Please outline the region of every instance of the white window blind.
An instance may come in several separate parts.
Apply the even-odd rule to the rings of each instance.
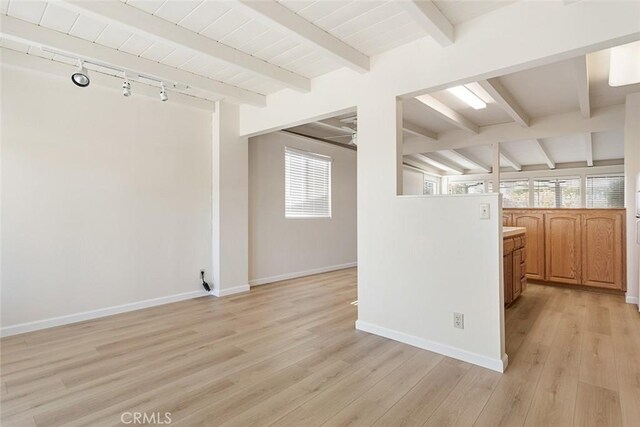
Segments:
[[[285,218],[322,218],[331,217],[331,165],[332,161],[330,157],[285,147]]]
[[[529,207],[529,180],[507,180],[500,182],[500,191],[503,195],[503,207],[512,208],[524,208]]]
[[[586,181],[586,198],[587,208],[624,208],[624,176],[587,176]]]
[[[545,208],[581,208],[581,181],[579,177],[573,178],[561,178],[539,179],[534,179],[534,207]]]
[[[477,181],[465,181],[449,182],[448,187],[448,194],[469,194],[484,193],[484,181],[481,180]]]

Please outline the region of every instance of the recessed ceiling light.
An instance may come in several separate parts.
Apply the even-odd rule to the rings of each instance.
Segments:
[[[71,76],[72,82],[76,85],[80,87],[86,87],[90,84],[90,80],[86,69],[82,60],[78,60],[78,70]]]
[[[614,87],[640,83],[640,41],[614,47],[610,51],[609,85]]]
[[[486,108],[486,103],[479,97],[465,86],[458,86],[447,89],[447,90],[469,106],[477,110]]]

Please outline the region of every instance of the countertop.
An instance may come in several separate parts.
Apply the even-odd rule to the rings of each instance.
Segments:
[[[503,238],[507,238],[520,235],[526,233],[526,228],[524,227],[503,227]]]

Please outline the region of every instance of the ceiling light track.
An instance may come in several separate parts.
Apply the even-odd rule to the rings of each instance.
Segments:
[[[188,85],[176,82],[168,82],[160,78],[126,69],[102,62],[49,48],[45,46],[39,46],[42,51],[72,59],[78,60],[78,69],[71,77],[74,84],[80,87],[87,87],[90,83],[90,79],[85,64],[89,64],[115,71],[117,74],[121,74],[125,77],[122,86],[122,92],[125,97],[129,97],[132,94],[130,81],[149,82],[154,83],[160,86],[160,98],[163,102],[168,100],[167,88],[183,91],[190,89]]]

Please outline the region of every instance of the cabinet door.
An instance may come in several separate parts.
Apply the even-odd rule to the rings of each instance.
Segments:
[[[545,264],[546,280],[562,283],[571,284],[579,284],[581,280],[581,276],[580,272],[581,266],[581,216],[576,214],[550,213],[545,216]]]
[[[506,227],[507,226],[512,226],[513,221],[512,223],[513,214],[509,213],[504,213],[503,211],[502,220],[502,225]]]
[[[545,245],[544,214],[532,212],[530,213],[513,213],[513,225],[517,227],[522,227],[526,228],[526,273],[528,278],[532,279],[545,280]]]
[[[519,249],[513,252],[513,271],[512,294],[512,299],[515,300],[520,294],[522,290],[521,284],[522,277],[524,276],[523,265],[523,249]]]
[[[504,288],[504,306],[509,305],[513,300],[513,251],[503,257],[503,266]]]
[[[582,266],[582,284],[587,285],[622,290],[624,282],[623,238],[622,213],[592,212],[583,215],[582,224],[582,251],[583,255]]]

